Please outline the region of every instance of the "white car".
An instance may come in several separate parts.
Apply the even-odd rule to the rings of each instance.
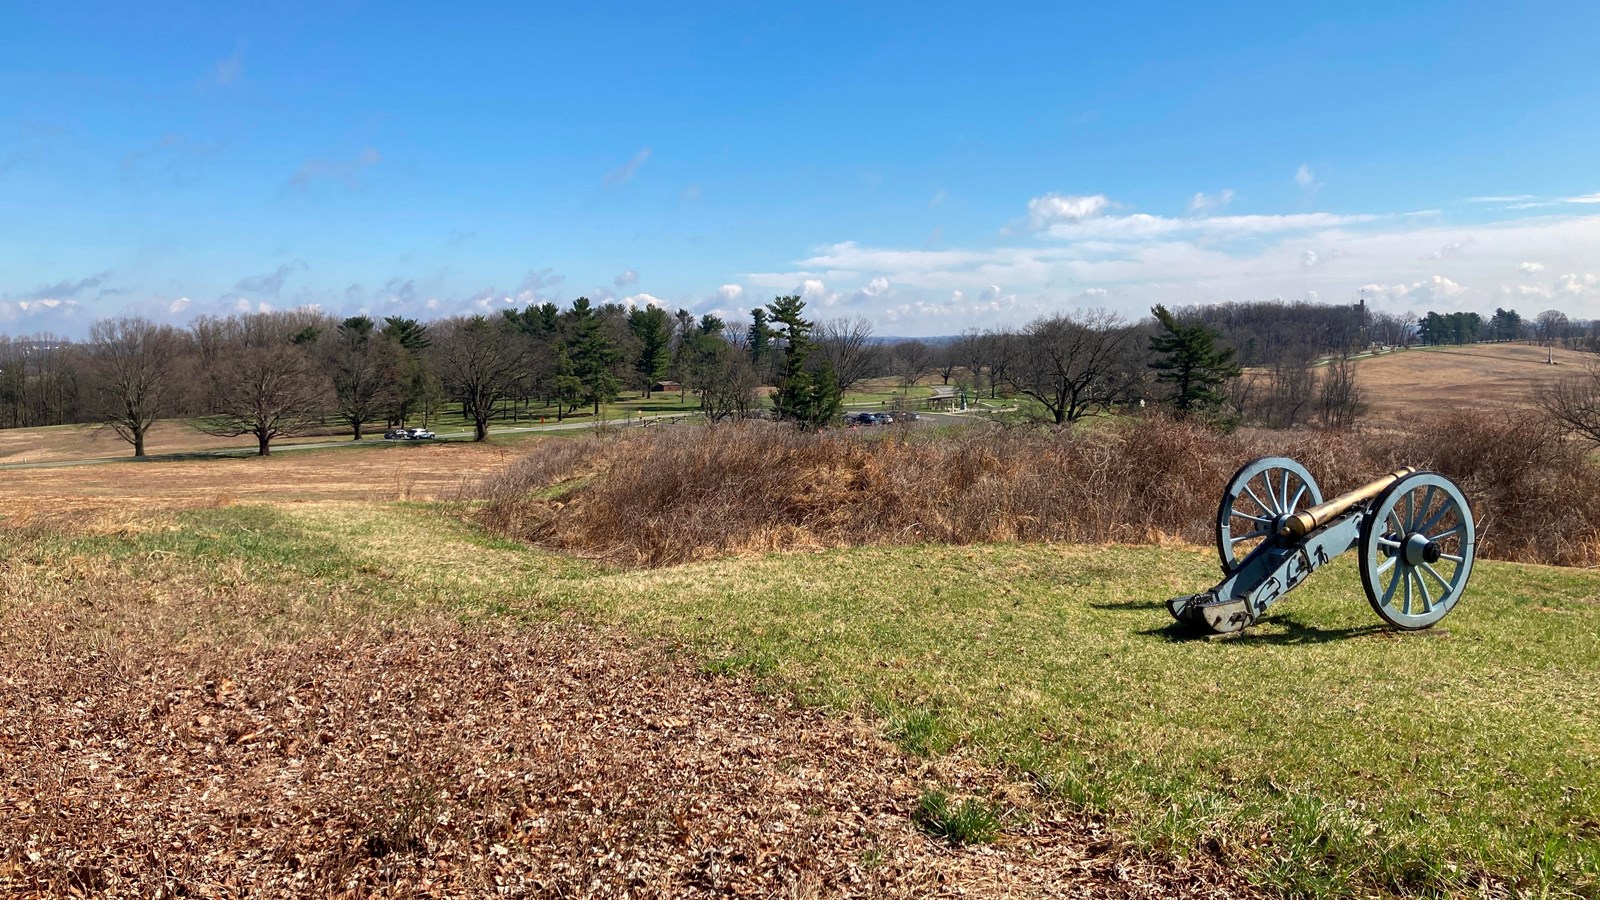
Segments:
[[[423,428],[411,428],[408,432],[410,440],[432,440],[436,438],[436,433]]]

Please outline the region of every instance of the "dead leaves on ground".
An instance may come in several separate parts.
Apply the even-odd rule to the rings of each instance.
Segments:
[[[669,896],[673,897],[1234,896],[1239,887],[1209,862],[1157,864],[1120,853],[1095,823],[1035,808],[993,846],[957,850],[926,837],[910,823],[917,796],[931,782],[979,793],[1002,791],[992,774],[949,760],[934,764],[906,757],[865,727],[754,692],[737,679],[704,675],[671,654],[563,623],[530,630],[467,630],[445,624],[318,638],[285,647],[218,648],[43,640],[12,632],[0,655],[0,891],[23,896]]]

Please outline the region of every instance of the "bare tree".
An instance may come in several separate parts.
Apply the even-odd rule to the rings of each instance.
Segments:
[[[820,353],[832,366],[841,393],[876,373],[879,365],[879,351],[872,340],[873,329],[869,321],[863,318],[847,319],[839,318],[820,322],[813,328],[812,339],[818,346]]]
[[[86,353],[86,375],[91,396],[99,419],[132,447],[136,458],[146,457],[146,433],[157,419],[172,413],[179,394],[188,341],[183,333],[168,325],[159,325],[137,316],[98,320],[91,325]]]
[[[1236,393],[1241,413],[1251,420],[1275,428],[1290,428],[1305,421],[1311,413],[1318,394],[1317,374],[1308,355],[1315,350],[1303,347],[1303,352],[1284,355],[1265,372],[1252,373],[1239,380],[1249,386]]]
[[[513,395],[527,367],[525,348],[519,336],[499,323],[480,316],[476,316],[432,325],[434,359],[444,387],[450,397],[461,404],[464,414],[474,421],[474,441],[487,439],[489,422],[504,414],[500,401]]]
[[[959,355],[952,344],[947,343],[939,346],[932,351],[932,367],[934,372],[940,376],[942,385],[948,386],[952,377],[961,364]]]
[[[714,423],[730,418],[744,418],[757,407],[760,378],[745,351],[717,338],[702,355],[698,369],[702,409],[709,420]]]
[[[929,369],[933,356],[932,348],[918,339],[898,342],[890,350],[890,369],[899,379],[903,387],[913,386]]]
[[[301,347],[289,342],[263,345],[242,344],[216,365],[214,412],[197,423],[198,430],[217,436],[253,435],[258,440],[258,456],[269,456],[271,442],[279,437],[302,434],[321,424],[321,418],[332,402],[332,390],[327,378],[319,372]]]
[[[750,335],[750,324],[740,321],[729,321],[724,325],[723,337],[733,347],[748,354]]]
[[[951,351],[955,359],[967,369],[975,393],[982,389],[982,370],[986,359],[985,336],[975,328],[968,328],[961,332],[951,346]]]
[[[1349,429],[1366,409],[1362,390],[1357,380],[1355,364],[1346,358],[1323,367],[1319,397],[1318,409],[1322,425],[1328,428]]]
[[[1538,332],[1540,340],[1547,344],[1553,344],[1555,340],[1563,337],[1568,325],[1568,318],[1564,312],[1552,309],[1540,313],[1536,318]]]
[[[1009,383],[1009,375],[1011,367],[1018,359],[1021,343],[1018,335],[1011,331],[1002,329],[984,332],[982,343],[985,355],[984,366],[988,372],[990,388],[990,399],[996,399],[999,385]]]
[[[1600,445],[1600,363],[1592,363],[1585,374],[1566,378],[1540,387],[1535,394],[1535,401],[1551,420],[1568,433],[1576,435]]]
[[[363,424],[381,417],[399,402],[401,370],[404,362],[400,346],[377,331],[375,321],[363,315],[344,319],[327,339],[323,355],[325,365],[333,380],[338,417],[351,426],[354,440],[361,441]]]
[[[1109,408],[1113,402],[1129,400],[1141,380],[1143,367],[1136,339],[1137,332],[1117,316],[1102,311],[1052,316],[1033,321],[1021,334],[1019,359],[1007,369],[1005,378],[1012,387],[1042,404],[1057,426],[1073,422],[1092,412]]]

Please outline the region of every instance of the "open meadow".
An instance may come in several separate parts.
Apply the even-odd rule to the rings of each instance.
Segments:
[[[1359,359],[1356,369],[1369,407],[1368,420],[1374,422],[1425,415],[1435,416],[1463,411],[1525,406],[1539,388],[1561,378],[1584,374],[1594,354],[1557,348],[1553,353],[1555,365],[1549,365],[1550,348],[1520,342],[1416,348]]]
[[[531,437],[514,448],[449,444],[300,452],[281,456],[4,471],[0,481],[0,621],[0,886],[24,894],[532,893],[1070,896],[1225,896],[1594,895],[1600,877],[1600,576],[1590,570],[1480,561],[1467,597],[1442,627],[1410,635],[1387,630],[1368,609],[1353,563],[1336,562],[1240,638],[1194,641],[1173,625],[1161,602],[1215,580],[1215,554],[1181,533],[1146,527],[1139,543],[895,541],[827,549],[830,531],[811,524],[679,564],[638,566],[639,555],[532,547],[485,530],[480,496],[511,463],[554,474],[540,504],[579,518],[608,495],[543,456],[572,460],[585,444]],[[638,516],[611,529],[708,539],[658,510],[707,500],[633,495]],[[878,441],[861,472],[920,457]],[[669,452],[706,432],[634,437]],[[1238,447],[1187,450],[1213,468]]]

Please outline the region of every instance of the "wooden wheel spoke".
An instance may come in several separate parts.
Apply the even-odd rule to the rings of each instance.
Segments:
[[[1424,533],[1437,526],[1444,517],[1446,515],[1455,509],[1455,505],[1447,498],[1436,513],[1416,530]]]
[[[1245,484],[1244,489],[1245,493],[1251,497],[1262,511],[1267,512],[1275,512],[1275,509],[1262,502],[1260,498],[1255,493],[1249,484]]]
[[[1413,567],[1412,576],[1416,582],[1417,587],[1422,595],[1423,608],[1422,613],[1426,614],[1432,610],[1432,599],[1431,594],[1421,574]]]
[[[1308,486],[1302,483],[1295,495],[1286,512],[1292,512],[1298,508],[1301,501],[1308,491]]]
[[[1436,579],[1447,594],[1451,589],[1451,584],[1430,564],[1425,562],[1421,564],[1421,568]]]

